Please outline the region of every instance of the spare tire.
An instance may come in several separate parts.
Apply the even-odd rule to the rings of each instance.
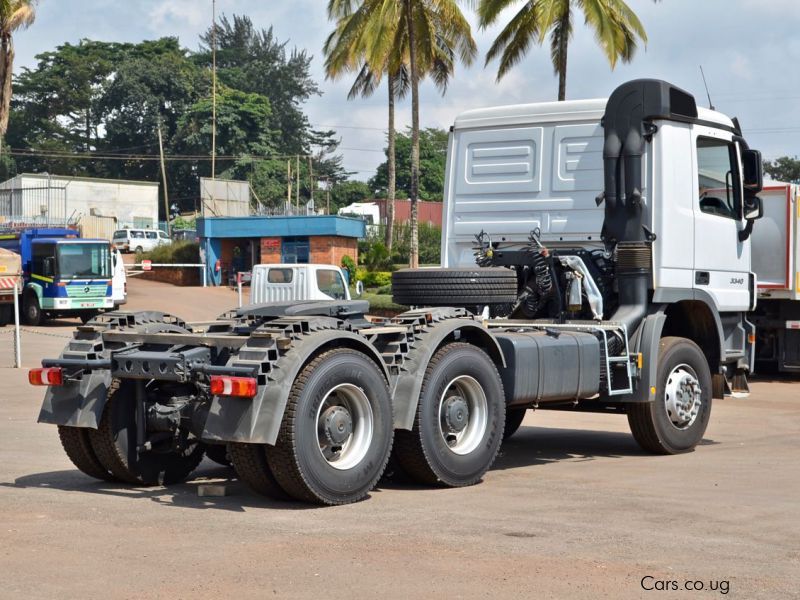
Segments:
[[[517,276],[514,270],[501,267],[477,268],[469,269],[440,268],[422,269],[403,269],[393,273],[392,283],[393,301],[398,304],[409,306],[452,306],[472,307],[476,306],[513,303],[517,297]]]

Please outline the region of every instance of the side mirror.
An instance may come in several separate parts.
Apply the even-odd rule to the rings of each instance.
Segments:
[[[742,151],[743,175],[743,180],[745,188],[753,193],[757,193],[761,191],[763,187],[763,166],[761,153],[757,150],[747,149]]]
[[[745,198],[744,209],[744,218],[749,221],[760,219],[763,215],[763,200],[758,196],[753,195]]]
[[[740,242],[744,242],[751,236],[753,228],[754,221],[761,218],[763,215],[763,200],[759,197],[753,194],[745,193],[744,210],[744,214],[746,221],[746,225],[744,229],[740,230],[738,236]]]
[[[363,281],[360,280],[356,282],[356,284],[355,289],[357,297],[361,297],[363,295],[364,291],[364,286]]]
[[[42,275],[46,277],[53,277],[55,273],[55,257],[46,257],[43,262],[43,271]]]

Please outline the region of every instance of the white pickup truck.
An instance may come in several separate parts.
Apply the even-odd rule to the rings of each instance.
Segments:
[[[332,265],[308,264],[262,264],[254,266],[252,273],[250,299],[250,304],[261,304],[271,302],[331,300],[352,300],[347,284],[347,279],[340,268]]]

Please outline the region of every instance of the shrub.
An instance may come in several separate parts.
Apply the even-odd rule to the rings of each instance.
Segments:
[[[347,271],[348,281],[354,282],[356,279],[356,272],[357,270],[355,262],[350,256],[345,255],[342,259],[341,264],[342,268]]]
[[[392,277],[392,273],[388,271],[370,271],[365,274],[363,281],[365,287],[372,288],[378,288],[391,285]]]
[[[392,286],[391,284],[380,287],[375,292],[379,295],[391,295],[392,293]]]
[[[171,244],[159,246],[149,252],[143,254],[142,258],[150,260],[154,263],[159,264],[200,264],[200,259],[199,244],[196,242],[185,241],[183,242],[175,242]]]

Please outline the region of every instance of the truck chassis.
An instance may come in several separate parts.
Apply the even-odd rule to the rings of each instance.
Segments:
[[[625,328],[609,323],[482,322],[463,309],[433,308],[409,311],[393,319],[367,320],[365,301],[248,306],[209,322],[189,324],[171,315],[151,312],[115,312],[102,315],[78,329],[59,359],[43,360],[43,369],[31,373],[49,386],[39,421],[58,425],[65,451],[80,470],[95,478],[141,485],[173,484],[186,480],[205,454],[217,462],[233,464],[239,476],[255,490],[272,496],[326,504],[346,503],[364,498],[380,479],[393,448],[399,466],[420,482],[450,486],[470,485],[480,480],[495,458],[504,435],[507,409],[512,422],[529,407],[562,408],[589,397],[596,410],[627,406],[614,400],[628,395],[641,367],[640,354],[631,352]],[[526,363],[535,351],[551,376],[536,381]],[[691,400],[703,414],[692,422],[701,437],[711,406],[700,404],[699,391]],[[649,447],[663,453],[689,448]],[[527,370],[529,381],[519,383]]]

